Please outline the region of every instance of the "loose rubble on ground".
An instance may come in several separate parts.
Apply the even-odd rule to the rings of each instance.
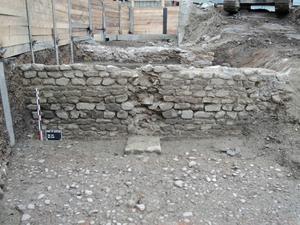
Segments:
[[[300,140],[298,135],[284,134],[284,138],[274,133],[272,138],[264,135],[260,137],[251,136],[225,137],[201,139],[167,139],[161,141],[163,151],[161,155],[153,154],[124,154],[126,139],[88,142],[80,141],[49,142],[43,143],[33,140],[26,141],[18,145],[15,150],[14,159],[10,167],[5,204],[11,208],[15,208],[23,224],[79,224],[83,225],[94,224],[171,224],[292,224],[298,224],[300,208],[299,202],[300,194],[300,184],[291,168],[282,163],[283,159],[279,150],[285,148],[299,148]],[[290,128],[298,131],[299,127],[295,126]],[[289,129],[281,129],[288,133]]]
[[[164,137],[153,139],[146,153],[139,147],[147,142],[142,139],[126,148],[127,139],[118,136],[106,140],[88,141],[88,138],[65,140],[58,142],[39,142],[31,132],[12,149],[9,165],[0,167],[0,210],[0,225],[138,225],[142,224],[173,225],[230,225],[234,224],[247,225],[300,225],[300,129],[299,124],[300,100],[300,65],[299,9],[294,11],[287,18],[278,18],[273,14],[265,12],[241,12],[234,16],[227,16],[221,9],[212,7],[203,9],[194,7],[183,45],[179,48],[172,42],[134,43],[119,43],[115,45],[105,44],[82,44],[77,47],[77,58],[86,62],[100,61],[104,64],[127,64],[130,68],[137,64],[185,64],[185,66],[204,67],[214,65],[220,65],[228,67],[258,67],[274,70],[287,76],[294,91],[292,101],[285,119],[277,118],[241,127],[241,132],[231,136],[225,130],[221,136],[205,135],[198,138],[189,136],[176,138]],[[274,96],[273,101],[281,102]]]

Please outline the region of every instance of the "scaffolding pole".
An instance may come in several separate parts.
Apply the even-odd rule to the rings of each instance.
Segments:
[[[88,4],[89,20],[89,34],[91,38],[93,35],[93,17],[92,4],[92,0],[88,0]]]
[[[70,49],[70,61],[72,65],[74,62],[74,47],[72,33],[72,20],[71,16],[72,4],[72,0],[68,0],[68,15],[69,29],[69,33]]]
[[[56,62],[57,65],[59,65],[59,56],[58,41],[57,37],[56,22],[55,5],[55,0],[51,0],[52,6],[52,11],[53,27],[53,38],[55,50]]]
[[[28,0],[25,0],[26,6],[26,11],[28,26],[28,33],[30,45],[31,54],[32,58],[32,63],[35,63],[35,58],[33,46],[32,33],[32,28],[30,14],[28,2]]]

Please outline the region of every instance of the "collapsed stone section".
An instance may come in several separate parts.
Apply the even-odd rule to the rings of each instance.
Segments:
[[[47,129],[62,129],[67,136],[79,137],[110,136],[132,133],[137,134],[186,135],[196,136],[206,131],[218,131],[229,130],[262,118],[269,118],[285,110],[285,103],[290,99],[290,91],[286,80],[279,74],[272,70],[252,68],[241,68],[241,69],[216,66],[202,68],[186,67],[179,65],[156,66],[148,65],[134,69],[122,68],[110,65],[106,66],[100,65],[75,64],[71,65],[49,66],[34,64],[32,65],[22,65],[19,70],[26,90],[25,96],[27,100],[27,109],[31,111],[34,119],[36,119],[35,88],[39,88],[41,95],[41,104],[44,124]]]

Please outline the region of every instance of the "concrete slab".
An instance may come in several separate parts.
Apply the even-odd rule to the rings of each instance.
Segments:
[[[161,152],[160,138],[157,136],[132,136],[128,138],[127,143],[125,149],[125,153],[128,154],[150,153],[156,153],[160,154]]]

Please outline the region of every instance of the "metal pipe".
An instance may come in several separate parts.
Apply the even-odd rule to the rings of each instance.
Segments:
[[[29,9],[28,2],[28,0],[25,0],[26,8],[27,19],[28,25],[28,33],[30,45],[30,47],[32,58],[32,63],[35,63],[35,57],[33,47],[32,32],[31,21]]]
[[[56,23],[55,7],[55,3],[54,1],[56,0],[51,0],[52,6],[52,10],[53,26],[53,37],[55,50],[56,58],[56,64],[59,65],[59,55],[58,42],[57,38]]]
[[[74,62],[74,47],[73,43],[72,30],[73,30],[72,27],[72,20],[71,16],[72,4],[72,0],[68,0],[68,13],[69,29],[69,33],[70,49],[70,53],[71,57],[69,58],[72,60],[70,60],[73,65]]]

